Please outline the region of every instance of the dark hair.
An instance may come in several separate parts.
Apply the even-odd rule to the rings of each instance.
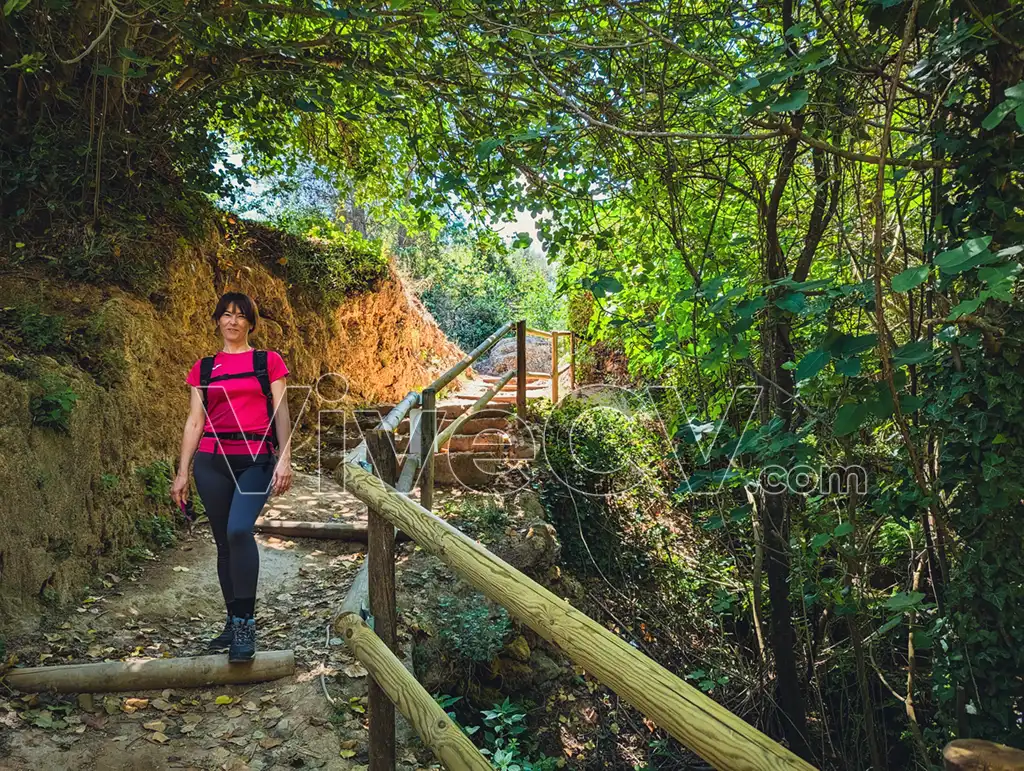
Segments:
[[[212,317],[215,322],[219,322],[220,317],[226,313],[231,305],[234,304],[250,323],[250,331],[255,329],[257,320],[258,312],[256,304],[248,295],[240,292],[228,292],[221,296],[213,313]]]

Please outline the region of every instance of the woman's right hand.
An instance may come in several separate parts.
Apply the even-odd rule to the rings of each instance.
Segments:
[[[175,504],[180,507],[184,505],[188,499],[189,487],[189,480],[187,476],[177,475],[172,484],[170,494]]]

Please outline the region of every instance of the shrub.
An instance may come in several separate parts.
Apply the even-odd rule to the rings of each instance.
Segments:
[[[659,531],[656,520],[652,518],[650,502],[664,496],[657,484],[656,465],[660,460],[657,435],[640,417],[633,417],[607,405],[598,405],[579,399],[566,399],[547,415],[544,433],[546,458],[555,477],[543,490],[545,505],[562,540],[563,552],[572,566],[589,572],[594,567],[627,583],[649,581],[658,548]]]
[[[167,460],[158,460],[148,465],[137,468],[136,473],[144,485],[145,494],[148,499],[157,504],[171,506],[173,502],[170,496],[170,492],[173,476],[171,465]]]
[[[154,555],[148,548],[140,546],[134,546],[127,548],[124,552],[125,558],[132,562],[138,562],[147,561],[155,559]]]
[[[160,515],[149,515],[136,520],[136,528],[140,534],[153,544],[161,548],[168,548],[174,545],[177,539],[173,521],[168,517]]]
[[[504,608],[494,606],[477,592],[463,597],[448,595],[439,598],[430,614],[440,639],[450,644],[455,651],[468,661],[484,663],[492,660],[502,649],[512,630],[512,622]]]
[[[73,391],[68,383],[60,376],[50,373],[43,376],[39,382],[42,392],[32,396],[30,403],[30,412],[34,423],[41,426],[52,428],[65,434],[70,433],[70,417],[79,396]]]
[[[523,706],[506,699],[502,703],[493,705],[491,709],[478,712],[483,718],[483,725],[470,725],[460,724],[462,731],[469,736],[473,736],[482,744],[481,753],[490,757],[494,768],[504,771],[551,771],[558,767],[558,758],[541,755],[536,743],[530,739],[526,723],[527,713]],[[458,724],[459,720],[455,711],[447,711],[462,700],[462,696],[434,695],[435,702]]]
[[[159,289],[163,282],[165,274],[164,261],[166,257],[158,242],[150,240],[143,235],[145,223],[119,222],[116,239],[98,235],[87,235],[83,237],[75,233],[64,234],[72,245],[59,255],[58,262],[66,275],[73,279],[102,286],[116,284],[145,297]]]
[[[528,739],[526,721],[526,712],[524,708],[506,698],[503,703],[494,705],[492,709],[481,711],[485,727],[483,738],[485,746],[480,752],[490,756],[493,767],[502,771],[551,771],[557,767],[558,758],[541,756],[531,758],[537,751],[536,744]]]
[[[14,308],[6,313],[24,347],[30,351],[38,353],[59,348],[65,343],[68,333],[66,321],[63,316],[44,313],[39,307],[33,304]]]
[[[336,307],[349,295],[371,289],[388,274],[388,259],[379,242],[368,239],[357,231],[344,229],[320,215],[310,214],[281,221],[283,231],[253,224],[241,225],[245,240],[235,237],[235,241],[252,247],[265,264],[312,300],[314,304],[328,309]]]
[[[460,529],[476,537],[482,537],[492,539],[501,535],[504,527],[508,521],[508,515],[501,505],[490,496],[464,497],[447,503],[441,508],[445,516],[453,520]]]

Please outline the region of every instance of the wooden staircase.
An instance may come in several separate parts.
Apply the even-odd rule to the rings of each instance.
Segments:
[[[484,489],[492,482],[493,477],[518,461],[527,461],[536,458],[537,449],[528,432],[521,431],[515,412],[516,400],[516,385],[514,381],[506,384],[491,400],[485,408],[463,422],[449,440],[437,449],[434,470],[434,484],[443,487],[463,487]],[[366,432],[376,427],[382,417],[394,408],[394,404],[381,404],[358,411],[355,418],[340,424],[324,426],[321,435],[321,468],[332,471],[343,461],[344,455],[362,442]],[[482,394],[501,380],[500,376],[483,375],[462,385],[458,393],[437,403],[438,434],[442,432],[469,409]],[[399,455],[405,455],[409,449],[411,417],[406,417],[398,425],[394,433],[395,449]],[[539,375],[527,379],[527,399],[550,398],[550,382]]]

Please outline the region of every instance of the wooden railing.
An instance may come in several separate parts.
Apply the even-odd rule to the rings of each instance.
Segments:
[[[514,325],[506,324],[419,394],[411,393],[397,405],[335,471],[344,487],[369,507],[368,553],[334,623],[335,630],[370,674],[369,713],[370,728],[369,771],[392,771],[395,765],[394,706],[399,709],[448,769],[488,769],[492,766],[401,663],[396,654],[395,567],[394,542],[397,528],[448,565],[460,578],[509,611],[516,619],[549,641],[687,747],[722,771],[811,771],[813,767],[777,743],[458,530],[432,513],[434,455],[468,417],[484,408],[514,376],[517,382],[517,414],[525,417],[528,376],[526,350],[527,332],[551,339],[551,397],[557,403],[560,377],[567,371],[573,388],[575,340],[570,332],[529,330],[523,321],[515,323],[518,364],[441,433],[437,433],[436,394],[494,346]],[[410,412],[410,444],[400,471],[392,434],[400,421]],[[559,339],[568,339],[569,363],[559,368]],[[420,502],[410,498],[419,470]]]

